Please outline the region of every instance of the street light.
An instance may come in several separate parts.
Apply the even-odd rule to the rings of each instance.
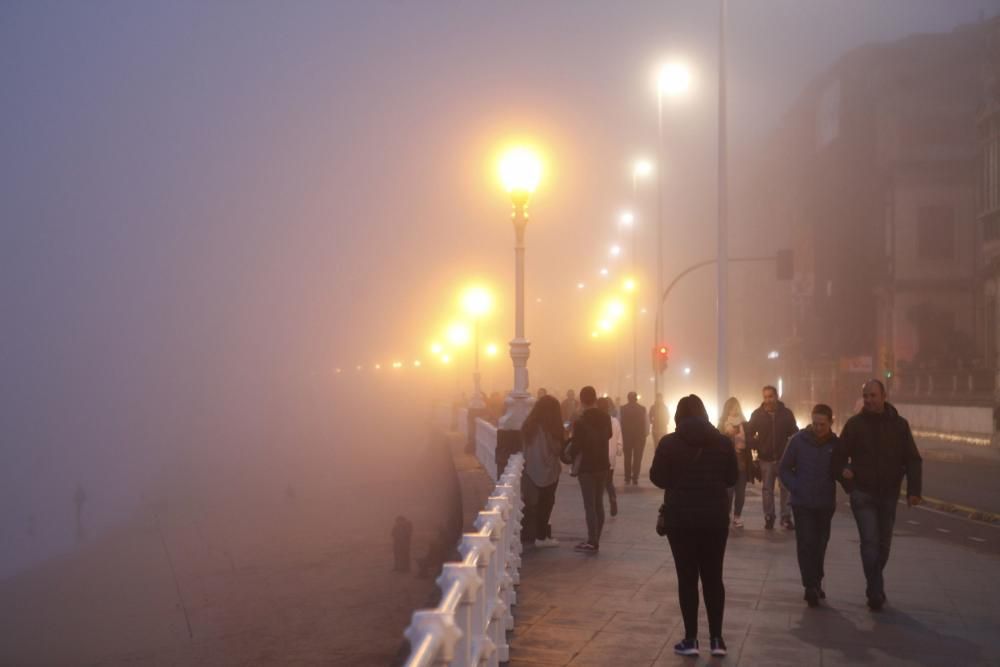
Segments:
[[[481,389],[481,376],[479,363],[480,345],[480,326],[482,317],[490,311],[492,304],[492,296],[488,290],[479,286],[475,286],[466,289],[462,296],[462,306],[466,313],[474,319],[474,371],[473,375],[474,387],[473,396],[469,405],[470,409],[481,410],[486,407],[485,398]]]
[[[657,270],[656,299],[659,304],[663,289],[663,201],[664,197],[663,178],[665,159],[665,149],[663,119],[663,107],[664,99],[679,99],[687,96],[692,84],[692,75],[690,69],[684,64],[678,61],[671,61],[662,65],[657,74],[657,116],[659,163],[656,176],[657,180]],[[654,342],[662,341],[662,309],[657,306],[654,328]],[[659,393],[660,373],[654,373],[654,393]]]
[[[542,166],[540,156],[529,148],[521,146],[509,149],[501,158],[499,165],[499,175],[504,188],[510,197],[513,209],[512,218],[515,234],[515,337],[509,344],[514,373],[514,386],[506,400],[506,411],[499,422],[500,430],[518,431],[533,404],[533,396],[528,392],[529,382],[527,363],[530,354],[530,343],[525,337],[524,306],[525,230],[528,219],[528,203],[541,178]],[[498,449],[501,444],[498,437]]]

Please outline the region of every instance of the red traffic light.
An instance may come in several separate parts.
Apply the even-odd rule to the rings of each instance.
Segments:
[[[668,345],[664,344],[661,344],[653,348],[654,368],[660,373],[664,372],[667,369],[668,365],[670,349]]]

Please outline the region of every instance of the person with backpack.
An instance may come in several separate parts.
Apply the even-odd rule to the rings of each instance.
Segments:
[[[572,425],[570,441],[564,453],[564,461],[571,464],[579,482],[583,499],[588,535],[587,540],[576,545],[575,550],[585,553],[597,554],[605,517],[603,502],[610,466],[608,443],[613,434],[610,416],[597,407],[597,394],[593,386],[585,386],[580,391],[579,396],[582,412]]]
[[[522,496],[524,503],[522,519],[521,541],[524,546],[545,547],[558,547],[559,541],[552,536],[550,522],[561,470],[560,459],[564,441],[564,429],[558,400],[550,395],[544,395],[537,400],[522,425],[523,447],[525,463],[522,479]]]
[[[685,630],[684,639],[673,647],[676,654],[691,656],[699,654],[698,632],[699,578],[701,583],[708,618],[711,656],[725,656],[727,651],[722,635],[725,595],[722,573],[729,528],[727,489],[737,482],[737,461],[733,443],[710,423],[704,404],[698,396],[692,394],[681,399],[676,408],[674,433],[664,437],[657,446],[649,476],[654,485],[664,490],[664,500],[661,509],[662,526],[670,544],[678,580],[678,594]]]

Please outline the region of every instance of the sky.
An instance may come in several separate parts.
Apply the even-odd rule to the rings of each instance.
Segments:
[[[502,346],[512,333],[512,235],[508,203],[493,174],[493,162],[500,147],[522,137],[541,147],[547,157],[543,182],[532,203],[528,233],[528,336],[533,339],[532,383],[567,388],[602,374],[592,369],[615,363],[608,347],[596,347],[588,340],[599,300],[597,272],[616,237],[614,221],[624,205],[637,211],[640,258],[648,282],[654,253],[651,225],[654,207],[647,187],[632,201],[628,163],[656,148],[655,63],[677,55],[692,64],[696,83],[689,99],[664,108],[668,275],[714,252],[717,7],[713,2],[5,2],[0,6],[0,486],[11,496],[22,493],[3,479],[44,472],[69,485],[81,461],[129,461],[129,470],[147,470],[181,442],[255,437],[307,392],[352,392],[351,381],[333,376],[334,369],[426,357],[428,345],[456,315],[458,290],[473,280],[491,285],[497,292],[497,312],[484,325],[484,336]],[[730,140],[735,163],[751,169],[757,150],[808,82],[846,52],[868,43],[939,31],[998,13],[998,0],[731,0],[729,18]],[[707,369],[714,344],[710,334],[714,284],[696,281],[678,298],[692,322],[705,322],[676,333],[679,361]],[[503,357],[484,369],[488,387],[505,390],[511,380]]]

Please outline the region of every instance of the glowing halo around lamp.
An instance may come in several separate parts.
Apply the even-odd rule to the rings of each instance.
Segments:
[[[542,162],[537,153],[528,147],[518,146],[506,150],[499,161],[499,174],[501,182],[505,190],[512,195],[517,194],[524,196],[531,195],[536,189],[540,181],[542,173]]]

